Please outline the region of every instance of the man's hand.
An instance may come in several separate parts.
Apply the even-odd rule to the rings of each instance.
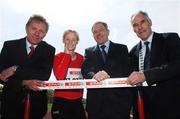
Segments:
[[[110,77],[107,73],[107,71],[106,73],[103,69],[102,71],[97,72],[94,76],[93,78],[99,82],[104,80],[108,78],[110,78]]]
[[[43,81],[39,80],[23,80],[22,82],[22,86],[23,85],[27,86],[30,90],[37,91],[43,91],[38,87],[41,86],[43,85]]]
[[[2,74],[0,74],[0,80],[5,80],[2,78],[4,78]]]
[[[135,71],[131,73],[126,82],[128,83],[126,84],[132,85],[136,85],[144,82],[145,80],[145,76],[143,72],[137,72]]]
[[[7,79],[13,75],[14,75],[15,72],[17,68],[17,66],[12,66],[2,71],[0,75],[0,80],[6,81]]]

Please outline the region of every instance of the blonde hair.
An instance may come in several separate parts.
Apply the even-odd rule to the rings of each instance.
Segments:
[[[63,36],[63,41],[65,39],[66,35],[70,33],[74,33],[76,35],[77,39],[77,41],[81,40],[79,38],[79,34],[74,30],[69,29],[69,30],[64,31]]]

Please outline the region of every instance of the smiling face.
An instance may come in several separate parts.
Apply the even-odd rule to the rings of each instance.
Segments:
[[[134,32],[135,32],[137,36],[143,40],[145,40],[151,35],[152,31],[151,27],[152,25],[152,23],[150,19],[149,19],[144,15],[140,13],[139,13],[135,15],[134,15],[131,20]]]
[[[108,39],[109,34],[109,30],[101,23],[98,23],[94,25],[92,29],[93,36],[96,41],[98,45],[101,45],[105,43]]]
[[[68,51],[74,52],[74,51],[76,48],[77,43],[78,45],[79,37],[77,33],[73,31],[68,31],[70,32],[66,32],[63,37],[63,42],[65,46]]]
[[[33,45],[35,45],[39,43],[41,41],[42,41],[45,36],[47,32],[47,27],[45,23],[37,20],[32,20],[30,24],[26,27],[27,38],[29,42]]]

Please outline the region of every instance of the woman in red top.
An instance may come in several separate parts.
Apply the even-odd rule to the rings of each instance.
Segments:
[[[76,31],[72,30],[68,30],[64,32],[63,37],[64,48],[64,52],[59,52],[61,53],[56,54],[54,61],[53,71],[55,76],[57,80],[75,80],[82,79],[81,72],[81,66],[83,62],[83,56],[80,54],[75,52],[76,45],[78,44],[79,38],[78,34]],[[81,89],[61,89],[59,90],[55,90],[54,93],[54,97],[52,109],[52,115],[53,119],[85,119],[85,113],[84,108],[82,102],[83,90]]]

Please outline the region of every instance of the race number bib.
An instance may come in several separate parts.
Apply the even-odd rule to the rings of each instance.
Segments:
[[[79,80],[83,79],[82,76],[81,72],[81,68],[68,68],[67,75],[65,80]]]

